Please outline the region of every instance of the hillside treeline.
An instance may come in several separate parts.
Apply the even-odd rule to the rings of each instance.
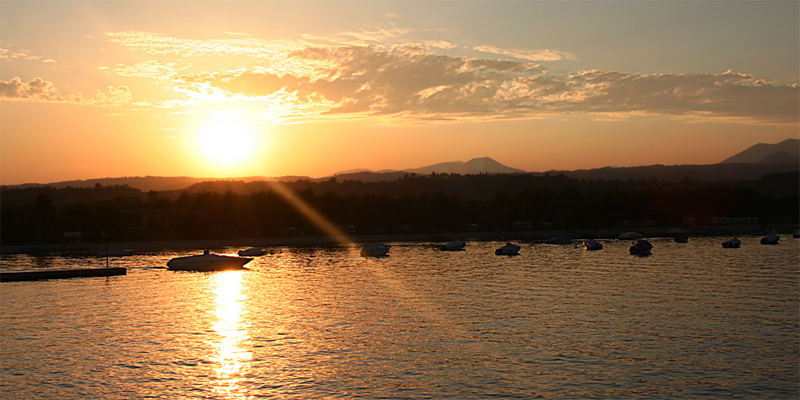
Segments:
[[[575,228],[617,227],[624,223],[642,223],[664,225],[702,224],[714,217],[753,217],[764,223],[798,223],[800,176],[797,172],[769,175],[757,180],[732,183],[703,183],[686,179],[678,184],[655,180],[601,181],[578,180],[562,176],[495,175],[459,175],[407,176],[399,181],[370,183],[331,180],[322,182],[298,181],[282,185],[303,202],[343,229],[352,233],[433,232],[521,229],[532,227]],[[273,183],[226,182],[201,183],[182,191],[166,192],[144,192],[124,186],[96,186],[92,188],[1,188],[0,195],[2,206],[0,238],[4,244],[56,243],[63,240],[65,232],[82,232],[83,241],[101,241],[104,234],[114,241],[141,240],[171,240],[314,234],[322,233]]]

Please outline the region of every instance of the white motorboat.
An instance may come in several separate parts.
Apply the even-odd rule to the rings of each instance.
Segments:
[[[388,245],[380,243],[365,243],[361,251],[361,257],[383,257],[388,255],[388,252],[392,245]]]
[[[733,237],[735,238],[733,238],[722,243],[722,247],[725,248],[739,248],[741,245],[741,241],[737,238]]]
[[[637,240],[642,238],[644,236],[640,233],[636,232],[624,232],[618,236],[618,239],[623,240]]]
[[[602,243],[594,239],[590,239],[592,240],[584,241],[583,244],[584,249],[588,251],[601,250],[603,247]]]
[[[440,250],[443,251],[457,251],[464,250],[465,246],[466,246],[466,242],[462,241],[450,241],[440,246]]]
[[[496,248],[495,254],[498,255],[504,255],[511,256],[518,255],[518,253],[521,247],[518,245],[513,244],[509,242],[510,243],[507,243],[503,246],[497,249]]]
[[[191,271],[216,271],[227,270],[244,269],[244,265],[251,261],[253,258],[245,257],[241,257],[208,253],[204,253],[206,254],[173,258],[167,263],[168,269],[172,270]]]
[[[255,257],[262,256],[266,254],[266,251],[260,248],[256,247],[252,247],[247,249],[238,251],[237,253],[239,256],[246,257]]]

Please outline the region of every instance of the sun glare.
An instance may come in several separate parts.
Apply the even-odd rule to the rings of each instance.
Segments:
[[[219,166],[230,167],[246,163],[252,155],[256,142],[256,136],[253,124],[240,114],[230,113],[222,113],[208,116],[199,128],[197,139],[197,144],[200,150],[206,158]]]

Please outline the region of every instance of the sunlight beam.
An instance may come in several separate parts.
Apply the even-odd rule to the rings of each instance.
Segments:
[[[283,198],[300,212],[310,221],[338,243],[347,246],[353,245],[353,241],[342,231],[334,224],[323,215],[317,211],[293,191],[281,182],[269,182],[270,188]]]

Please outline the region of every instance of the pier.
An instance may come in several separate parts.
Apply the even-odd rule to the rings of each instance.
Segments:
[[[63,279],[85,277],[96,277],[122,275],[126,275],[128,269],[119,267],[113,268],[101,268],[79,269],[62,269],[31,271],[20,271],[0,272],[0,282],[23,281],[43,280],[52,279]]]

